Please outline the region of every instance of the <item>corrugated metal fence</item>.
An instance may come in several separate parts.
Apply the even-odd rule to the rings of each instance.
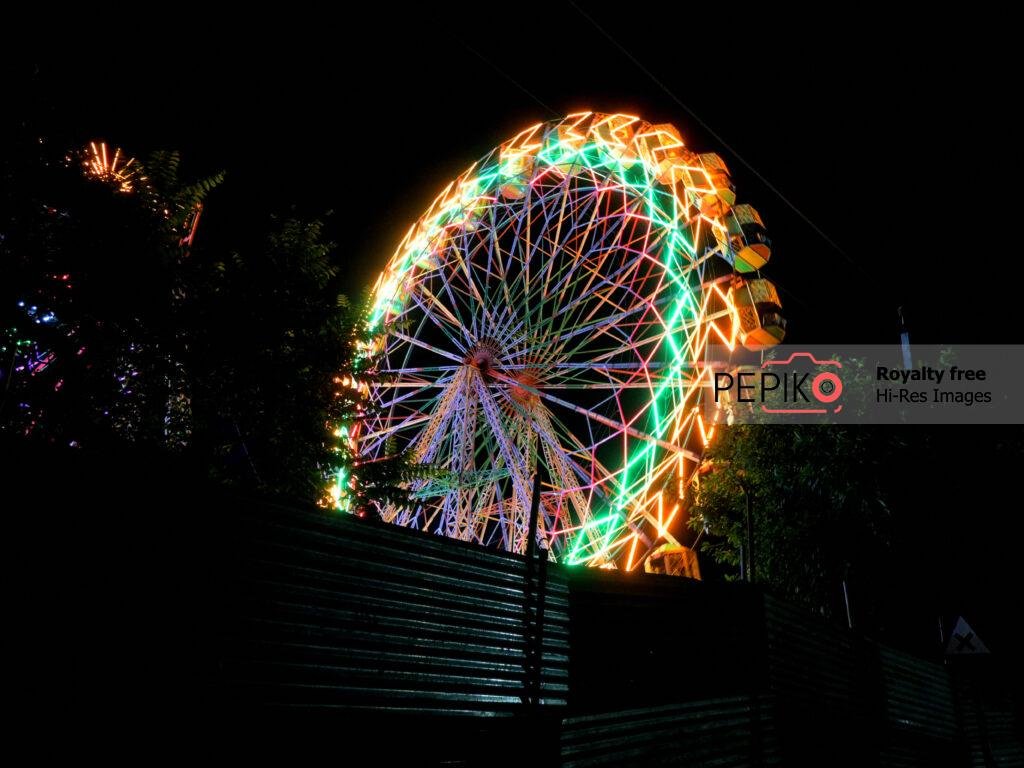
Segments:
[[[566,768],[581,768],[585,766],[704,766],[768,766],[780,764],[780,757],[773,723],[771,702],[752,696],[704,700],[567,718],[562,723],[561,750],[562,765]]]
[[[801,762],[816,761],[831,765],[940,766],[960,763],[950,681],[945,667],[868,641],[859,635],[816,618],[767,594],[764,598],[764,613],[767,638],[768,688],[776,696],[780,733],[787,755]]]
[[[870,642],[745,585],[709,585],[673,578],[566,569],[425,534],[344,517],[261,504],[240,510],[229,534],[235,556],[226,567],[218,613],[222,618],[218,705],[237,711],[290,716],[393,741],[394,749],[405,749],[404,764],[562,765],[571,766],[684,765],[747,766],[785,764],[918,766],[967,765],[972,751],[954,705],[954,692],[946,668]]]
[[[221,706],[297,718],[311,715],[331,726],[401,741],[451,729],[449,750],[435,742],[416,749],[420,757],[468,762],[493,738],[511,738],[511,725],[503,731],[494,719],[531,718],[565,707],[568,684],[568,589],[563,574],[536,561],[531,569],[526,559],[392,526],[262,504],[241,510],[230,534],[237,544],[222,596]]]

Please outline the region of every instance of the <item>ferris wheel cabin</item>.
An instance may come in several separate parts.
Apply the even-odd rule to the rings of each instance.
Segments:
[[[752,351],[757,351],[776,345],[782,341],[785,335],[786,321],[782,315],[781,304],[777,290],[771,281],[763,278],[744,280],[734,289],[734,300],[739,316],[739,338],[744,347]]]

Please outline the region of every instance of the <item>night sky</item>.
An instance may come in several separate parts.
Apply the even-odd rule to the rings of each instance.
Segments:
[[[923,25],[877,16],[771,18],[742,15],[736,10],[696,16],[681,5],[646,18],[640,5],[635,13],[555,4],[534,9],[446,8],[432,14],[362,8],[350,27],[326,21],[248,16],[246,29],[207,26],[204,18],[115,48],[35,48],[15,63],[15,78],[42,127],[70,126],[83,138],[101,137],[141,157],[153,148],[178,148],[196,175],[226,169],[228,181],[210,202],[201,233],[209,242],[246,228],[258,214],[293,206],[312,215],[332,210],[330,232],[351,272],[353,295],[370,284],[403,233],[445,183],[496,144],[536,121],[583,108],[639,114],[652,122],[674,122],[693,148],[720,153],[731,167],[740,199],[760,209],[776,247],[766,274],[781,287],[791,342],[842,343],[897,341],[897,307],[903,304],[914,342],[1010,342],[1019,338],[1014,298],[994,288],[1013,267],[1012,214],[1019,151],[1006,118],[1011,53],[992,19],[937,16]]]
[[[312,216],[331,212],[329,231],[350,274],[352,295],[369,286],[403,234],[445,183],[494,146],[528,125],[575,110],[622,111],[677,125],[692,148],[720,153],[733,172],[740,200],[760,209],[776,248],[764,273],[779,285],[792,343],[898,343],[898,306],[903,307],[915,343],[1019,342],[1021,321],[1016,262],[1020,145],[1009,114],[1016,111],[1015,43],[1008,23],[981,14],[892,19],[882,12],[844,16],[838,8],[812,15],[751,17],[726,4],[696,16],[687,4],[622,4],[585,11],[560,4],[452,7],[412,14],[396,5],[362,6],[350,23],[247,13],[244,25],[213,26],[201,13],[185,14],[154,37],[155,23],[109,46],[84,39],[74,47],[35,46],[10,60],[6,86],[10,115],[26,116],[43,132],[81,141],[99,137],[139,157],[158,147],[182,150],[186,176],[226,170],[226,182],[209,200],[198,237],[231,245],[254,222],[291,206]],[[950,508],[919,511],[929,529],[909,570],[915,580],[944,579],[949,591],[945,605],[973,608],[976,624],[1008,625],[998,594],[1014,572],[1003,476],[1013,465],[969,457],[991,443],[991,436],[951,432],[950,473],[972,465],[973,490],[951,489]]]

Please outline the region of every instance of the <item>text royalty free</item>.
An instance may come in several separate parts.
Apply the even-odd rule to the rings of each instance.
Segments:
[[[902,403],[952,403],[968,406],[978,403],[992,403],[991,392],[955,391],[942,391],[938,387],[945,379],[947,383],[958,382],[983,382],[988,378],[984,369],[962,369],[956,366],[945,369],[926,366],[907,370],[877,366],[876,377],[878,381],[900,382],[905,385],[911,382],[935,382],[931,398],[925,391],[913,391],[903,387],[897,390],[887,389],[879,389],[876,393],[876,402],[887,403],[897,402]]]
[[[948,381],[984,381],[988,377],[983,369],[961,369],[955,365],[947,370],[928,366],[908,370],[881,366],[877,366],[876,375],[877,380],[900,381],[905,384],[911,381],[933,381],[936,385],[941,384],[948,373]]]

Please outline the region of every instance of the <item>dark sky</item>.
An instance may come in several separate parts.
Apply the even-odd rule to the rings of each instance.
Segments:
[[[243,26],[210,26],[200,12],[148,39],[151,27],[115,46],[31,46],[12,70],[43,122],[123,146],[138,156],[157,146],[179,148],[196,174],[225,169],[229,177],[203,217],[208,239],[251,225],[262,213],[294,204],[310,214],[334,210],[330,231],[351,271],[353,294],[372,281],[405,230],[447,181],[496,144],[530,123],[580,108],[637,113],[654,122],[675,122],[692,147],[720,153],[732,168],[740,197],[761,210],[776,245],[767,273],[781,286],[792,341],[831,343],[897,340],[897,306],[903,304],[916,342],[1016,341],[1016,300],[1001,283],[1014,268],[1013,222],[1020,146],[1011,138],[1012,48],[1000,42],[1001,26],[990,18],[933,15],[925,21],[895,20],[884,14],[750,17],[732,8],[696,16],[687,6],[585,9],[554,2],[534,7],[449,6],[419,14],[389,6],[362,7],[349,23],[305,17],[247,15]]]

